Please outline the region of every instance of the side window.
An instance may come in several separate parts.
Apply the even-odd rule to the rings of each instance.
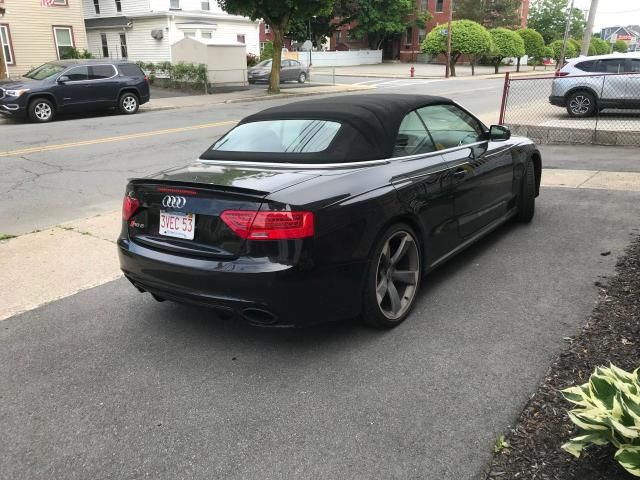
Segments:
[[[290,67],[291,65],[289,60],[282,60],[281,65],[283,67]]]
[[[418,112],[428,129],[438,150],[455,147],[463,145],[477,142],[479,137],[484,131],[479,121],[454,105],[433,105],[419,109]]]
[[[594,61],[585,61],[579,63],[575,65],[577,69],[578,69],[585,72],[591,72],[596,62]]]
[[[78,66],[80,67],[75,67],[69,70],[63,74],[68,77],[70,81],[84,81],[88,80],[89,76],[88,67],[86,66]]]
[[[115,75],[115,69],[110,65],[98,65],[94,66],[89,66],[89,78],[92,80],[96,80],[109,78]]]
[[[605,60],[600,60],[595,66],[594,72],[601,73],[611,73],[609,74],[624,73],[625,71],[625,59],[609,59]]]
[[[393,157],[399,157],[434,152],[436,148],[428,132],[416,111],[412,111],[404,118],[400,126],[394,148]]]
[[[631,62],[631,72],[636,73],[640,73],[640,59],[632,59]]]
[[[142,77],[145,75],[138,66],[134,64],[119,64],[118,68],[121,74],[125,76],[138,77]]]

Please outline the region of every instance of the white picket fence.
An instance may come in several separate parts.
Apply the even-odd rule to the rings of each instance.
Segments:
[[[284,58],[294,59],[299,61],[307,67],[311,61],[313,67],[326,67],[349,66],[372,64],[378,64],[382,63],[382,50],[353,50],[349,51],[338,51],[286,52]]]

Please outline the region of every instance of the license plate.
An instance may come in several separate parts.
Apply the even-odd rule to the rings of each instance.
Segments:
[[[160,215],[159,234],[161,235],[185,239],[193,240],[195,231],[195,214],[178,212],[161,211],[160,210]]]

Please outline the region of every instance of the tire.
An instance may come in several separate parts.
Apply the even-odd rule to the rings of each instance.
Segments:
[[[118,106],[120,113],[127,115],[136,114],[139,108],[139,101],[137,96],[133,93],[129,92],[124,92],[120,97],[118,102]]]
[[[404,321],[410,313],[414,305],[420,287],[422,274],[422,256],[418,238],[412,228],[405,224],[398,223],[385,231],[378,241],[373,251],[372,259],[367,276],[363,302],[363,311],[362,320],[368,326],[380,329],[389,329],[395,327]],[[393,260],[399,254],[398,258]]]
[[[517,203],[517,213],[515,219],[520,222],[527,223],[533,219],[535,212],[535,201],[536,181],[535,168],[533,162],[529,159],[526,164],[519,197]]]
[[[307,78],[307,76],[305,72],[301,72],[299,75],[298,79],[298,83],[303,84],[306,82]]]
[[[566,99],[566,106],[568,114],[572,117],[577,118],[584,118],[592,116],[598,109],[596,98],[593,94],[587,91],[577,91],[568,95]]]
[[[30,102],[28,110],[28,114],[31,121],[39,123],[45,123],[49,122],[53,120],[55,116],[55,108],[52,102],[45,98],[36,98]]]

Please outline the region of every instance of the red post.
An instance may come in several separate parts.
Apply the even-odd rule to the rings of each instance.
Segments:
[[[503,91],[502,100],[499,119],[499,124],[503,124],[505,119],[506,109],[507,105],[507,101],[510,87],[510,71],[505,74],[504,88]]]
[[[410,77],[413,78],[414,78],[415,74],[415,70],[414,66],[411,66],[410,71]]]

